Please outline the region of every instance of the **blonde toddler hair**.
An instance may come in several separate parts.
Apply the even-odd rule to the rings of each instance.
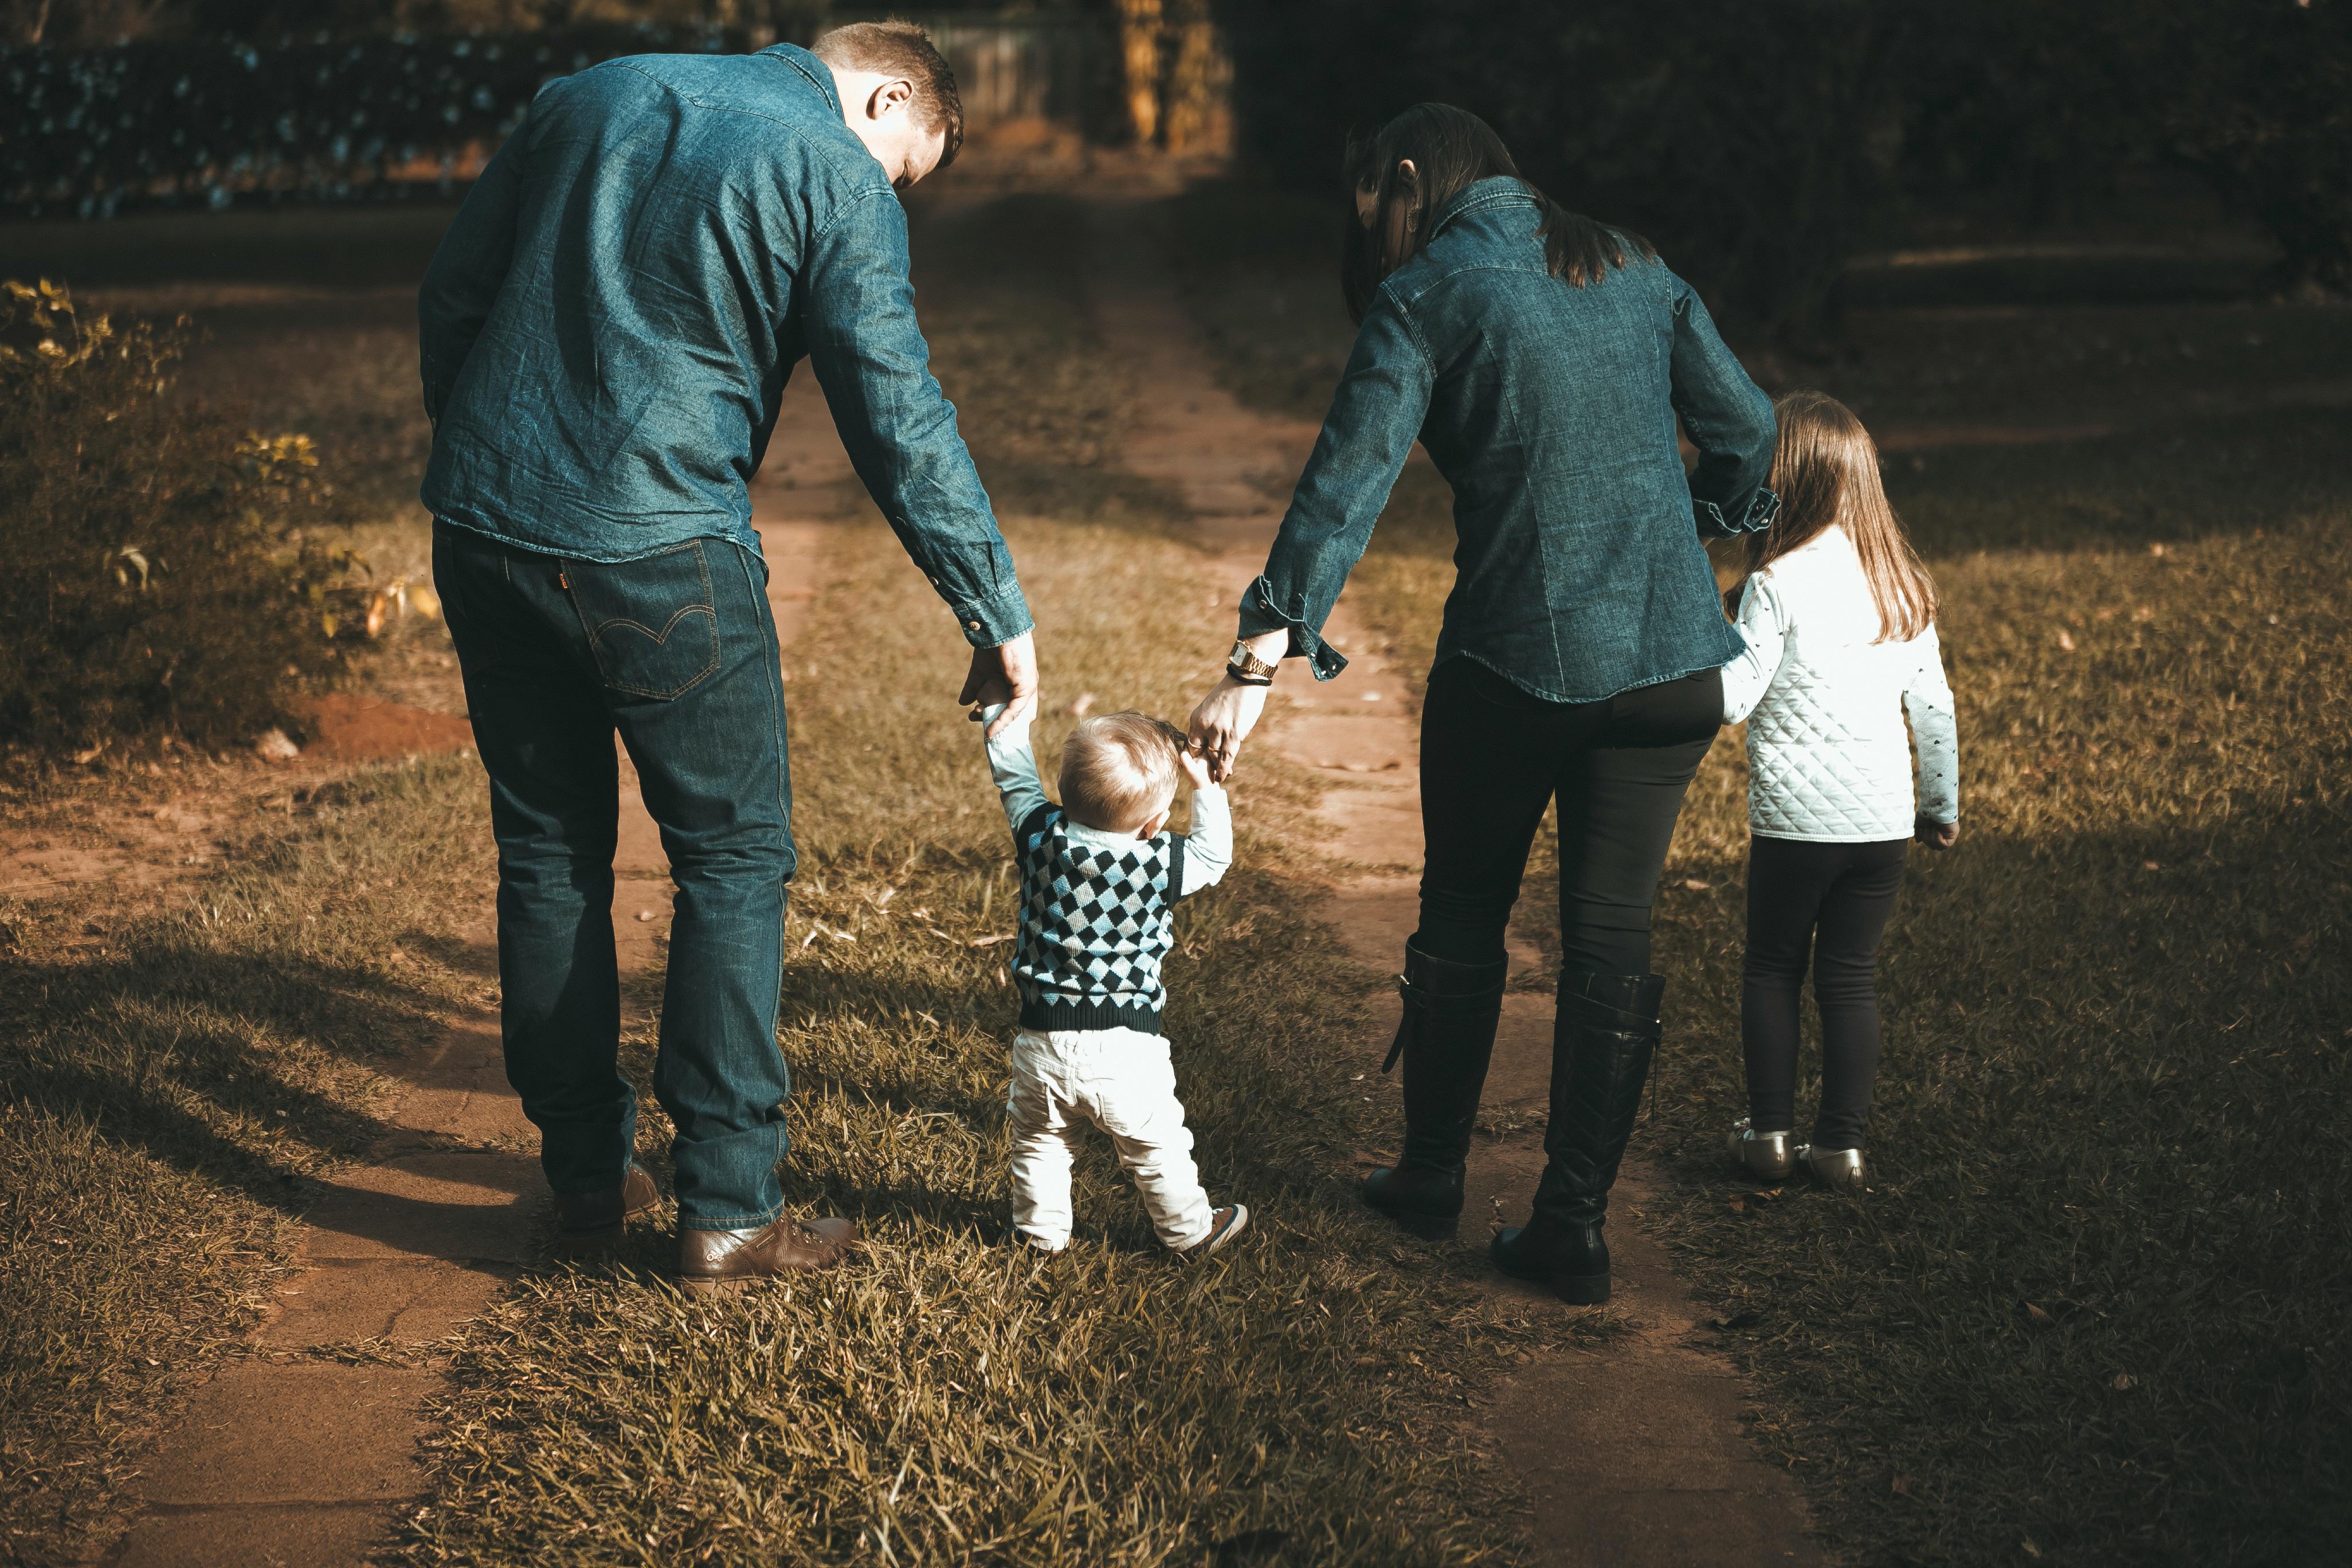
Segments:
[[[1064,744],[1058,784],[1064,812],[1078,823],[1105,832],[1133,832],[1173,803],[1179,771],[1178,756],[1185,738],[1166,721],[1132,710],[1085,719]]]

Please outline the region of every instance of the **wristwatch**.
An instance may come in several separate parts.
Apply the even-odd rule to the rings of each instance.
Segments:
[[[1270,685],[1277,671],[1277,666],[1258,658],[1245,641],[1236,640],[1229,656],[1227,673],[1236,680],[1247,684]]]

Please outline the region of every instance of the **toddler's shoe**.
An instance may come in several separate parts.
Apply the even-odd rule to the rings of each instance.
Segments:
[[[1250,1216],[1246,1206],[1237,1203],[1213,1210],[1212,1228],[1203,1238],[1174,1255],[1181,1263],[1192,1264],[1202,1261],[1222,1248],[1247,1227]]]
[[[1795,1160],[1827,1186],[1840,1190],[1858,1190],[1863,1186],[1866,1174],[1864,1152],[1861,1149],[1831,1150],[1816,1148],[1809,1143],[1795,1146]]]
[[[1788,1131],[1756,1131],[1744,1116],[1730,1128],[1727,1145],[1731,1159],[1747,1173],[1767,1182],[1783,1182],[1790,1173],[1795,1163]]]

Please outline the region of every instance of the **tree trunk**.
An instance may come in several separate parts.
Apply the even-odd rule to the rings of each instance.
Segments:
[[[1157,142],[1160,131],[1160,89],[1162,18],[1161,0],[1117,0],[1122,59],[1123,92],[1130,127],[1138,144],[1149,145]]]
[[[1207,0],[1172,0],[1171,30],[1174,34],[1174,56],[1169,85],[1164,140],[1169,151],[1221,152],[1229,150],[1231,139],[1231,66]]]

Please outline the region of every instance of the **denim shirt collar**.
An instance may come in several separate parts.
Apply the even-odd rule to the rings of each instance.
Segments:
[[[779,59],[796,69],[814,85],[838,114],[844,110],[832,72],[820,58],[805,48],[788,43],[780,43],[757,52],[761,55]]]
[[[1454,194],[1438,210],[1428,230],[1431,241],[1449,225],[1470,212],[1501,205],[1536,205],[1535,198],[1522,181],[1511,176],[1495,176],[1476,181]]]

